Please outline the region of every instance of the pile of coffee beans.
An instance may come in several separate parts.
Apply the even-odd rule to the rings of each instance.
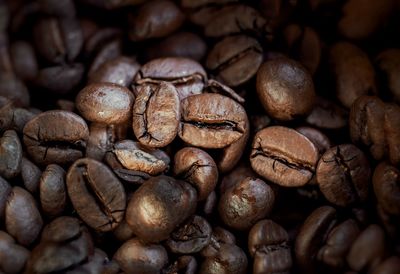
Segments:
[[[400,27],[400,1],[396,0],[111,0],[0,0],[0,273],[53,274],[115,274],[119,273],[140,274],[321,274],[400,274]]]

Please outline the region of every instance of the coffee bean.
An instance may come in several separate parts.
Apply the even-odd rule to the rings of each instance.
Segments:
[[[379,226],[375,224],[371,224],[360,234],[353,244],[347,256],[347,262],[350,267],[356,271],[360,271],[363,269],[371,269],[382,261],[385,255],[385,235],[383,230]]]
[[[233,273],[242,274],[246,273],[248,263],[247,258],[243,250],[236,245],[226,244],[222,244],[217,254],[213,257],[207,257],[203,262],[200,267],[199,274],[206,274],[229,273]]]
[[[161,271],[168,263],[168,256],[167,252],[163,246],[156,244],[143,244],[139,238],[132,238],[124,243],[116,252],[114,255],[114,259],[116,260],[123,271],[129,273],[161,273]]]
[[[328,100],[321,97],[317,97],[315,104],[312,110],[306,118],[307,123],[318,128],[325,129],[323,128],[330,129],[340,129],[344,127],[348,124],[348,111],[344,108],[338,105],[333,102]]]
[[[199,216],[195,215],[194,217],[189,219],[174,231],[171,233],[170,237],[166,242],[166,244],[173,253],[186,254],[196,253],[202,250],[206,246],[210,243],[211,239],[211,235],[212,229],[208,222],[203,218]]]
[[[17,133],[13,130],[6,130],[0,140],[0,175],[6,179],[10,179],[16,177],[21,172],[22,154],[23,153],[21,144]]]
[[[119,58],[122,54],[122,43],[119,32],[115,33],[112,29],[111,32],[112,40],[100,41],[94,41],[100,43],[99,48],[90,66],[88,73],[89,78],[91,78],[101,66],[109,61]],[[106,39],[109,34],[107,29],[106,32]],[[101,44],[102,41],[105,44]],[[104,37],[100,37],[100,39],[102,38]]]
[[[163,151],[159,150],[154,150],[144,146],[137,142],[134,142],[130,140],[124,140],[116,143],[113,148],[112,152],[116,159],[122,166],[122,168],[146,173],[150,175],[157,175],[165,171],[169,166],[170,158]]]
[[[249,233],[248,246],[251,256],[254,257],[253,269],[253,273],[288,273],[292,266],[292,261],[289,243],[289,236],[285,229],[271,220],[261,220],[252,227]]]
[[[182,273],[189,274],[193,274],[197,273],[197,262],[194,256],[179,256],[177,260],[170,265],[167,269],[164,269],[165,274]]]
[[[128,205],[126,215],[126,221],[131,227],[134,234],[144,241],[149,242],[159,242],[168,238],[171,232],[189,216],[193,213],[196,207],[197,197],[196,190],[190,184],[176,180],[171,177],[163,176],[160,176],[151,178],[139,187],[134,193]]]
[[[315,261],[316,255],[324,241],[324,237],[332,228],[336,222],[336,210],[329,206],[324,206],[316,209],[309,215],[302,225],[296,238],[295,247],[295,253],[297,264],[300,270],[305,273],[317,273],[317,266]]]
[[[5,209],[5,224],[7,232],[17,240],[21,245],[28,246],[35,241],[41,231],[43,225],[43,221],[39,211],[36,205],[36,201],[31,194],[22,188],[18,187],[14,187],[8,197]]]
[[[38,65],[34,50],[31,44],[25,41],[17,41],[12,43],[10,47],[10,56],[15,73],[20,79],[30,81],[34,79],[38,72]]]
[[[248,177],[227,190],[221,196],[218,207],[219,214],[223,222],[230,227],[240,230],[247,230],[254,224],[261,219],[266,217],[272,210],[275,200],[274,193],[270,186],[260,179]]]
[[[387,87],[391,94],[394,100],[398,103],[400,103],[400,87],[398,83],[398,77],[400,70],[399,64],[400,64],[400,49],[387,49],[379,53],[380,54],[376,58],[375,62],[379,70],[380,74],[377,74],[382,76],[380,80]]]
[[[125,191],[122,185],[109,168],[100,162],[89,158],[81,158],[75,162],[68,171],[66,179],[68,194],[73,206],[79,215],[88,225],[97,230],[103,232],[113,230],[122,220],[124,215],[126,204],[126,200]]]
[[[0,231],[0,255],[3,259],[0,263],[0,270],[5,273],[20,273],[22,272],[30,254],[30,251],[24,247],[16,243],[14,239],[10,235],[3,231]]]
[[[131,115],[131,111],[134,101],[134,96],[128,89],[113,83],[95,83],[87,86],[79,92],[76,98],[76,108],[82,115],[86,119],[92,122],[111,124],[121,124],[129,121]]]
[[[400,268],[400,258],[397,256],[391,256],[383,262],[377,267],[376,267],[372,273],[373,274],[395,274]]]
[[[138,93],[133,109],[133,131],[138,140],[144,145],[151,147],[164,147],[173,141],[178,131],[180,112],[180,107],[179,98],[176,88],[171,84],[166,82],[162,82],[157,86],[147,85],[145,84],[140,86],[137,91]]]
[[[294,130],[289,128],[278,126],[272,126],[264,129],[256,133],[253,141],[250,159],[253,170],[268,180],[280,185],[288,187],[294,187],[304,185],[311,180],[314,175],[319,154],[316,147],[308,138]]]
[[[302,65],[295,61],[285,58],[280,58],[265,62],[260,68],[257,73],[257,79],[256,88],[258,96],[264,108],[271,117],[280,120],[292,120],[299,117],[304,116],[310,113],[314,105],[315,97],[314,85],[310,74]]]
[[[131,27],[129,34],[129,38],[134,41],[140,41],[151,38],[167,36],[179,28],[182,24],[184,20],[184,15],[174,3],[173,1],[163,0],[152,0],[141,6],[136,16],[133,16],[130,23]]]
[[[325,151],[332,147],[332,145],[330,139],[322,132],[314,128],[310,127],[303,126],[303,127],[296,128],[297,131],[305,136],[311,141],[314,143],[318,150],[320,155],[324,154]]]
[[[11,74],[6,74],[2,73],[0,76],[0,95],[7,98],[11,100],[16,107],[25,107],[29,106],[30,102],[30,95],[26,86],[23,82]]]
[[[249,6],[239,4],[239,5],[226,6],[217,12],[215,14],[206,24],[204,27],[204,32],[205,36],[210,37],[220,37],[243,32],[247,32],[252,33],[259,34],[263,33],[266,21],[263,17],[258,11],[253,8]]]
[[[41,113],[27,123],[24,128],[23,133],[24,135],[23,140],[29,154],[36,163],[44,165],[53,163],[62,164],[71,163],[85,155],[83,151],[89,134],[89,130],[85,121],[79,116],[71,112],[55,110]]]
[[[152,60],[143,65],[135,77],[135,83],[137,87],[143,84],[151,84],[158,85],[163,81],[172,83],[176,88],[181,100],[190,95],[202,93],[204,87],[207,80],[207,75],[203,67],[197,62],[188,58],[176,57],[168,57],[164,58],[160,58]]]
[[[40,192],[40,197],[41,207],[44,213],[49,216],[58,216],[62,214],[67,204],[67,196],[65,182],[65,177],[66,173],[60,166],[53,164],[46,166],[45,171],[41,175],[39,188]]]
[[[29,192],[34,193],[38,190],[39,186],[40,179],[42,172],[35,164],[28,159],[24,157],[22,158],[21,167],[21,175],[24,185],[24,186]]]
[[[329,202],[342,206],[347,206],[353,204],[362,202],[366,200],[368,196],[369,180],[371,173],[370,167],[368,161],[363,152],[353,145],[349,144],[344,144],[342,145],[336,146],[326,151],[319,161],[316,172],[317,180],[321,191]]]
[[[104,82],[117,84],[124,87],[129,87],[133,80],[140,67],[140,66],[135,59],[123,56],[121,56],[103,63],[91,74],[88,83],[95,83]]]
[[[376,93],[375,73],[371,63],[366,53],[356,46],[348,42],[339,42],[330,47],[329,60],[336,87],[336,96],[345,107],[349,108],[356,99],[361,96]]]
[[[387,163],[381,162],[376,168],[373,174],[372,180],[373,184],[374,192],[379,203],[385,211],[391,214],[398,216],[400,215],[400,170],[393,166]]]
[[[218,42],[210,52],[207,58],[206,65],[213,73],[217,75],[216,79],[230,86],[237,86],[246,82],[256,74],[258,69],[262,62],[263,56],[262,57],[263,50],[259,43],[254,39],[248,36],[239,35],[237,36],[230,36]]]
[[[201,94],[188,97],[181,102],[182,110],[181,122],[178,134],[181,139],[191,145],[206,148],[223,148],[238,140],[245,133],[245,126],[248,121],[246,113],[243,107],[230,98],[217,94]]]
[[[233,234],[227,230],[222,228],[223,227],[214,227],[212,231],[211,240],[209,245],[202,250],[200,254],[204,257],[215,257],[219,251],[221,247],[225,244],[231,245],[235,245],[236,243],[236,239],[234,235],[235,234]]]
[[[148,60],[164,57],[183,57],[192,59],[197,61],[201,61],[205,55],[207,50],[207,46],[204,40],[198,35],[194,33],[190,32],[178,32],[171,35],[159,42],[155,43],[150,47],[146,49],[146,56]]]
[[[174,173],[177,177],[182,179],[188,182],[194,186],[197,190],[199,200],[204,200],[215,188],[218,181],[218,170],[216,165],[212,157],[203,150],[191,147],[187,147],[180,150],[175,154],[174,163]]]

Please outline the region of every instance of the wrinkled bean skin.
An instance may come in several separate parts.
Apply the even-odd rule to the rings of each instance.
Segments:
[[[83,158],[76,161],[69,169],[66,178],[67,190],[73,206],[79,215],[88,225],[97,230],[103,232],[113,230],[122,220],[124,215],[126,204],[126,197],[124,188],[120,182],[110,169],[100,162],[89,158]]]
[[[256,133],[253,141],[250,159],[251,164],[254,171],[266,179],[283,186],[295,187],[304,185],[311,180],[314,175],[316,166],[318,159],[318,150],[314,144],[307,138],[303,135],[292,129],[279,126],[268,127]]]
[[[142,144],[151,147],[164,147],[173,141],[178,132],[180,109],[179,97],[176,89],[172,84],[165,82],[161,82],[161,84],[155,87],[151,85],[142,85],[137,90],[138,94],[133,107],[133,122],[132,126],[135,135]]]
[[[83,156],[82,148],[86,146],[86,141],[89,135],[89,130],[85,121],[79,116],[71,112],[55,110],[41,113],[27,123],[24,128],[23,133],[24,135],[23,140],[29,154],[36,163],[43,165],[54,163],[61,164],[70,163]],[[63,128],[65,126],[68,128]],[[69,134],[64,134],[66,132]]]
[[[317,170],[317,181],[322,192],[329,201],[340,206],[344,206],[364,201],[368,198],[369,179],[371,172],[368,161],[363,152],[353,145],[347,144],[349,145],[344,144],[332,148],[325,152],[318,163]]]
[[[205,148],[223,148],[238,140],[244,133],[247,117],[246,113],[241,105],[229,98],[218,94],[201,94],[188,97],[181,102],[182,108],[182,113],[180,126],[178,134],[182,140],[194,146]]]

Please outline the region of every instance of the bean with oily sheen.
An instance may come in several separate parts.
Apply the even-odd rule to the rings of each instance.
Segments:
[[[310,113],[314,105],[315,97],[314,85],[310,74],[302,65],[295,61],[287,58],[280,58],[268,61],[261,65],[257,73],[257,79],[256,88],[258,96],[264,108],[271,117],[280,120],[292,120],[298,117],[304,116]]]
[[[191,145],[206,148],[223,148],[238,140],[244,133],[246,123],[248,120],[245,110],[241,105],[228,97],[217,94],[206,94],[192,95],[181,101],[182,109],[181,121],[178,134],[181,139]]]
[[[365,201],[368,196],[369,181],[371,172],[368,161],[364,153],[355,146],[350,144],[345,144],[333,147],[324,153],[319,161],[316,172],[317,180],[320,189],[328,201],[340,206],[344,206]]]
[[[22,150],[22,146],[20,142],[19,138],[17,134],[14,130],[6,130],[0,140],[0,175],[5,178],[8,179],[15,177],[19,174],[21,170],[22,156],[23,151]]]
[[[66,178],[67,190],[73,206],[79,215],[88,225],[97,230],[103,232],[113,230],[122,220],[125,212],[126,202],[126,196],[124,188],[118,179],[107,166],[100,162],[89,158],[81,158],[73,163],[69,169]]]
[[[259,220],[266,217],[272,210],[275,200],[274,192],[270,186],[262,180],[255,178],[247,177],[224,192],[220,198],[218,208],[219,214],[223,222],[230,227],[240,230],[247,230]]]
[[[79,92],[76,98],[76,107],[83,117],[89,121],[94,122],[110,124],[120,124],[128,121],[131,116],[131,111],[134,101],[134,95],[126,88],[116,84],[110,83],[96,83],[87,86]]]
[[[280,126],[272,126],[264,129],[256,133],[253,141],[250,159],[251,164],[254,171],[266,179],[283,186],[294,187],[304,185],[311,180],[314,175],[319,155],[318,150],[314,144],[306,137],[293,129]]]
[[[132,125],[135,136],[142,144],[151,147],[163,147],[172,142],[177,134],[179,125],[180,109],[179,95],[176,89],[171,83],[166,82],[162,82],[157,86],[143,84],[137,88],[137,97],[133,109],[133,121]]]
[[[168,238],[171,232],[188,217],[194,213],[197,203],[197,194],[195,189],[189,184],[182,181],[175,180],[174,178],[165,176],[159,176],[151,178],[139,187],[134,193],[127,207],[126,218],[127,223],[130,225],[133,232],[144,241],[149,242],[159,242]]]
[[[218,170],[216,165],[212,157],[206,152],[200,149],[192,147],[187,147],[180,150],[175,154],[174,161],[174,173],[177,177],[182,179],[192,184],[196,188],[198,195],[198,200],[204,200],[215,188],[217,184],[218,180]]]

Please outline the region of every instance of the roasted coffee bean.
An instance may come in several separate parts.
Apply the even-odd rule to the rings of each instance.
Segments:
[[[179,130],[179,137],[190,145],[206,148],[223,148],[238,140],[244,134],[246,121],[248,125],[248,119],[244,108],[239,104],[230,98],[217,94],[201,94],[188,97],[181,102],[182,108],[181,124]]]
[[[21,79],[26,81],[30,81],[34,79],[38,72],[38,65],[34,50],[31,44],[25,41],[17,41],[12,43],[10,47],[10,56],[14,71],[17,76]]]
[[[310,113],[314,105],[315,97],[314,85],[310,73],[299,63],[290,59],[284,58],[280,58],[268,61],[261,65],[257,73],[257,79],[256,88],[258,96],[264,108],[271,117],[280,120],[292,120],[299,117],[304,116]]]
[[[334,269],[343,269],[346,265],[346,256],[353,243],[358,236],[360,232],[360,230],[356,222],[352,219],[349,219],[338,225],[331,230],[327,236],[326,243],[319,251],[317,257],[318,260],[331,267]]]
[[[179,32],[169,36],[163,40],[158,42],[146,49],[146,56],[148,60],[164,57],[183,57],[192,59],[197,61],[201,61],[206,54],[207,46],[204,40],[198,35],[194,33],[188,32]]]
[[[75,112],[75,103],[72,101],[70,100],[60,99],[56,101],[57,109],[62,110],[73,112]]]
[[[70,93],[80,84],[84,74],[84,66],[79,63],[74,63],[76,64],[53,66],[40,69],[34,81],[37,86],[44,89],[56,94],[65,94]]]
[[[392,164],[397,165],[400,161],[400,138],[400,119],[397,118],[400,116],[400,107],[395,104],[385,103],[381,101],[378,97],[372,96],[362,96],[356,100],[351,108],[349,120],[350,135],[353,142],[357,144],[360,143],[368,147],[372,155],[375,159],[380,160],[384,158],[388,158]]]
[[[381,81],[387,88],[390,92],[394,100],[398,103],[400,103],[400,85],[399,81],[400,65],[400,49],[387,49],[380,53],[379,54],[376,59],[375,62],[383,79],[380,79]]]
[[[347,256],[347,262],[350,268],[358,272],[364,269],[372,269],[381,262],[384,258],[386,250],[385,241],[385,235],[383,229],[379,226],[375,224],[371,224],[362,232],[354,242]]]
[[[34,193],[39,189],[39,185],[40,179],[42,172],[35,164],[28,159],[24,157],[22,158],[21,167],[21,175],[24,185],[24,186],[29,192]]]
[[[230,227],[240,230],[247,230],[258,221],[266,217],[272,210],[275,200],[275,196],[273,190],[268,184],[261,180],[256,178],[247,177],[223,193],[220,198],[218,208],[219,214],[223,222]]]
[[[393,166],[387,163],[383,162],[376,167],[372,179],[374,191],[376,197],[378,202],[387,213],[395,215],[400,217],[400,170]]]
[[[203,200],[207,198],[210,193],[214,190],[217,184],[218,180],[218,170],[216,165],[214,161],[211,156],[204,151],[200,149],[191,147],[187,147],[180,150],[175,154],[174,161],[174,173],[177,177],[182,179],[188,182],[193,185],[196,189],[198,194],[198,199]]]
[[[14,130],[6,130],[0,140],[0,175],[6,179],[10,179],[16,177],[21,172],[22,154],[23,153],[21,144],[19,138],[17,134]]]
[[[393,13],[394,3],[389,0],[385,0],[377,2],[365,2],[362,0],[350,0],[345,2],[342,9],[342,16],[338,23],[338,30],[340,34],[349,39],[365,39],[376,32],[381,27],[385,24],[386,19]],[[362,5],[363,9],[360,9],[360,5]]]
[[[41,18],[34,27],[33,34],[36,47],[41,56],[51,63],[61,64],[66,61],[74,61],[81,51],[83,44],[83,38],[81,29],[78,21],[73,17],[65,17],[59,18],[50,17],[46,18]]]
[[[264,129],[256,133],[253,141],[250,159],[253,170],[266,179],[283,186],[292,187],[300,186],[304,185],[311,180],[314,175],[319,155],[318,150],[314,144],[306,137],[293,129],[279,126],[272,126]]]
[[[208,55],[206,63],[207,68],[211,70],[216,75],[216,79],[230,86],[237,86],[246,82],[256,74],[258,69],[262,62],[263,58],[263,50],[260,44],[254,39],[248,36],[240,35],[235,36],[231,36],[224,39],[217,43]]]
[[[140,7],[136,15],[134,15],[130,22],[131,28],[129,34],[129,38],[134,41],[142,41],[151,38],[164,37],[178,29],[182,24],[184,20],[184,16],[183,14],[173,1],[163,0],[153,0],[146,3]]]
[[[19,107],[25,107],[29,106],[30,102],[30,94],[25,84],[20,80],[12,74],[0,73],[0,95],[9,99],[13,102],[14,106]]]
[[[393,274],[397,273],[398,269],[400,269],[400,258],[397,256],[391,256],[383,262],[377,267],[376,267],[372,273],[373,274]]]
[[[315,104],[311,112],[306,118],[307,123],[318,128],[327,129],[340,129],[344,127],[348,124],[348,114],[347,110],[331,101],[328,100],[321,97],[317,97]]]
[[[151,178],[139,187],[134,193],[128,205],[126,215],[126,221],[131,227],[134,234],[144,241],[149,242],[159,242],[168,238],[175,228],[194,212],[197,204],[197,194],[195,189],[189,184],[182,181],[177,181],[171,177],[163,176],[160,176]]]
[[[330,66],[336,87],[336,96],[345,107],[350,108],[354,101],[359,97],[363,95],[370,95],[376,93],[375,73],[372,65],[366,53],[356,46],[348,42],[339,42],[331,46],[329,53],[329,58]]]
[[[98,51],[91,64],[88,73],[89,78],[93,77],[95,73],[101,66],[109,61],[113,60],[120,57],[122,54],[122,44],[121,40],[119,36],[116,36],[110,41],[105,42]],[[113,36],[116,33],[112,33]]]
[[[235,234],[233,234],[227,230],[220,227],[215,227],[212,232],[210,244],[202,250],[200,254],[204,257],[212,257],[216,256],[220,249],[222,245],[227,244],[231,245],[235,245],[236,243],[236,239],[234,235]]]
[[[145,244],[141,242],[141,239],[137,238],[132,238],[124,243],[116,252],[114,255],[114,259],[119,265],[124,272],[129,273],[161,273],[161,271],[168,263],[168,255],[166,250],[162,245],[154,244]]]
[[[130,227],[127,223],[125,219],[116,227],[116,228],[113,232],[114,237],[119,241],[121,242],[125,242],[134,237],[135,236]]]
[[[15,243],[15,241],[10,235],[3,231],[0,231],[0,257],[3,258],[0,262],[0,270],[4,273],[20,273],[22,272],[30,254],[30,251],[24,247]]]
[[[54,220],[45,227],[43,231],[40,243],[33,249],[26,266],[26,271],[29,273],[49,273],[60,272],[69,273],[66,271],[72,271],[81,264],[84,264],[93,253],[93,243],[90,235],[85,227],[75,218],[66,216],[62,216]]]
[[[284,36],[286,43],[288,47],[288,52],[291,57],[297,60],[305,67],[309,70],[312,75],[315,73],[319,66],[321,58],[321,42],[317,33],[312,28],[295,24],[291,24],[284,29]],[[270,1],[273,2],[280,2],[278,1]]]
[[[195,216],[189,219],[175,230],[171,233],[170,237],[166,242],[167,247],[174,253],[187,254],[196,253],[200,251],[210,243],[211,239],[212,228],[211,227],[207,220],[199,216],[195,215]]]
[[[209,79],[207,82],[207,85],[205,90],[202,90],[206,92],[217,93],[230,97],[238,102],[242,104],[246,101],[245,100],[242,96],[237,93],[231,88],[226,85],[225,85],[220,82],[213,79]]]
[[[205,36],[210,37],[220,37],[243,32],[247,32],[257,34],[263,34],[265,29],[266,21],[260,13],[255,9],[249,6],[243,5],[235,5],[231,6],[227,6],[216,12],[214,16],[208,21],[204,27],[204,32]]]
[[[79,215],[90,227],[103,232],[113,230],[122,220],[125,212],[126,202],[126,198],[125,191],[121,183],[107,166],[95,160],[88,158],[81,158],[75,162],[68,171],[66,179],[68,194],[73,206]]]
[[[292,261],[290,247],[288,243],[289,241],[289,236],[285,229],[271,220],[261,220],[254,225],[249,232],[248,245],[249,252],[254,259],[253,266],[253,273],[289,273],[292,266]]]
[[[168,156],[163,151],[155,149],[151,149],[140,144],[140,143],[129,140],[123,140],[115,144],[112,149],[112,153],[123,169],[124,169],[142,172],[153,176],[161,173],[167,170],[169,166],[170,160]],[[106,160],[112,160],[107,157]]]
[[[24,135],[23,140],[28,152],[34,161],[36,163],[45,165],[53,163],[60,164],[64,164],[71,163],[85,155],[83,151],[86,145],[86,141],[89,135],[89,130],[85,121],[80,116],[68,111],[53,110],[41,113],[27,123],[24,128],[23,133]]]
[[[328,201],[340,206],[347,206],[353,204],[362,202],[366,200],[368,196],[369,183],[371,172],[368,161],[364,153],[355,146],[351,144],[345,144],[333,147],[324,153],[318,163],[316,174],[320,190]]]
[[[327,235],[335,224],[336,222],[336,210],[329,206],[323,206],[313,211],[307,218],[302,225],[296,238],[295,247],[295,255],[297,264],[302,273],[318,273],[317,270],[316,256],[324,241],[325,235]]]
[[[43,221],[36,204],[35,200],[31,194],[22,188],[18,187],[14,187],[8,197],[5,209],[5,225],[7,232],[17,240],[21,245],[28,246],[36,240],[40,233],[43,225]]]
[[[332,144],[329,138],[322,132],[314,128],[310,127],[302,126],[304,127],[300,127],[296,128],[297,131],[305,136],[311,141],[314,143],[318,150],[321,156],[325,151],[332,147]]]
[[[117,84],[124,87],[129,87],[133,80],[140,67],[134,58],[124,57],[126,56],[121,56],[103,63],[99,68],[92,73],[88,81],[89,83],[93,83],[104,82]]]
[[[197,262],[194,256],[181,256],[175,261],[167,268],[163,270],[165,274],[181,273],[188,274],[193,274],[197,273]]]
[[[3,219],[5,212],[5,208],[9,194],[11,193],[12,189],[9,183],[1,177],[0,178],[0,219]]]
[[[67,193],[65,183],[65,177],[66,173],[60,166],[53,164],[47,166],[41,176],[39,188],[40,192],[40,199],[41,207],[44,213],[49,216],[58,216],[62,214],[67,204]]]
[[[120,124],[128,122],[131,117],[131,111],[134,101],[134,96],[131,91],[124,87],[113,83],[95,83],[87,86],[78,93],[75,101],[77,110],[79,111],[86,120],[93,122],[109,124]]]
[[[180,105],[178,92],[172,84],[166,82],[162,82],[156,86],[143,84],[137,88],[137,97],[133,109],[133,123],[132,125],[134,133],[138,140],[144,145],[151,147],[164,147],[173,141],[178,132],[180,112]]]
[[[187,58],[177,57],[168,57],[164,58],[160,58],[152,60],[143,65],[135,77],[135,86],[150,84],[158,85],[163,81],[172,83],[176,88],[181,100],[190,95],[202,93],[204,87],[207,81],[207,75],[203,67],[196,61]]]
[[[200,267],[199,274],[206,274],[229,273],[233,273],[242,274],[246,273],[248,263],[247,258],[243,250],[236,245],[228,244],[222,244],[218,252],[215,256],[211,257],[207,257],[203,262]]]
[[[61,1],[49,0],[40,0],[39,2],[42,13],[43,12],[49,15],[51,15],[59,17],[72,17],[76,15],[76,12],[74,2],[71,0]]]
[[[236,185],[241,182],[246,178],[248,177],[255,178],[258,176],[257,175],[250,166],[249,166],[245,164],[241,163],[236,166],[237,167],[225,175],[222,179],[221,183],[219,185],[219,190],[221,193],[225,193],[228,189]]]

